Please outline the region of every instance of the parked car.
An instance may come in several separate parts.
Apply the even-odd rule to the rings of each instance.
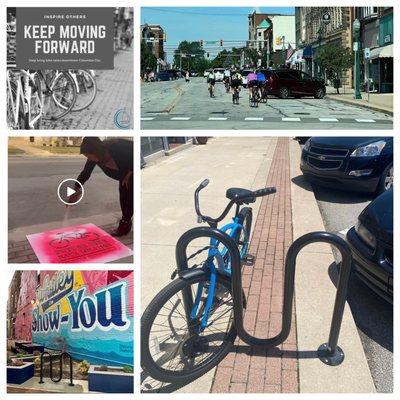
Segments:
[[[198,72],[194,70],[191,70],[190,72],[190,76],[193,77],[197,77],[198,76]]]
[[[173,80],[177,79],[183,76],[181,72],[182,71],[180,71],[173,69],[169,69],[164,72],[168,72]]]
[[[305,144],[302,151],[300,168],[306,179],[317,184],[333,188],[367,192],[375,192],[379,194],[393,187],[393,137],[353,137],[343,136],[341,137],[312,137]]]
[[[296,98],[299,98],[303,96],[313,96],[318,99],[322,99],[326,95],[326,90],[324,81],[312,77],[308,74],[304,72],[292,69],[277,69],[275,70],[265,70],[267,74],[266,76],[268,80],[268,94],[280,97],[280,98],[285,99],[292,96]]]
[[[223,81],[224,75],[224,73],[225,69],[223,68],[214,68],[215,79],[217,82],[222,81]]]
[[[245,87],[247,87],[247,75],[253,71],[249,69],[245,69],[241,71],[242,79],[242,85]]]
[[[393,303],[393,189],[390,189],[378,197],[365,208],[359,216],[356,225],[349,230],[346,236],[352,252],[354,271],[359,278],[374,291],[388,302]]]
[[[173,79],[172,76],[169,72],[165,71],[161,71],[155,75],[155,81],[169,81]]]
[[[208,74],[209,75],[211,71],[209,70],[205,70],[203,74],[204,79],[205,78],[208,78]]]

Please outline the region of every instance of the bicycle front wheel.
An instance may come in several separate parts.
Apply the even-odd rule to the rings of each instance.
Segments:
[[[143,370],[156,380],[178,384],[185,383],[196,379],[217,365],[228,353],[236,337],[236,331],[233,324],[233,300],[231,294],[230,281],[223,279],[218,279],[215,291],[213,305],[209,314],[207,327],[200,333],[198,329],[207,297],[210,282],[205,274],[187,279],[176,279],[164,288],[151,302],[142,315],[141,324],[141,362]],[[200,298],[197,317],[188,324],[183,303],[183,290],[189,290],[193,299]]]
[[[71,75],[66,71],[58,71],[53,74],[49,85],[44,92],[44,119],[51,120],[57,120],[63,117],[71,111],[74,106],[77,96],[77,91],[75,83]]]
[[[96,81],[90,72],[85,70],[77,70],[76,73],[76,79],[78,87],[78,93],[76,101],[72,110],[73,112],[77,111],[81,111],[85,109],[90,106],[93,102],[97,94],[97,86]]]

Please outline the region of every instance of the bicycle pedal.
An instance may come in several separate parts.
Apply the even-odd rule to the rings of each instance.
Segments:
[[[248,254],[242,260],[243,265],[249,266],[253,266],[255,263],[256,257],[254,255]]]

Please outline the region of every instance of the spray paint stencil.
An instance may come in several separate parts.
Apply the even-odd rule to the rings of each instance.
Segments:
[[[114,261],[129,256],[133,254],[132,250],[100,228],[93,224],[76,225],[29,235],[26,236],[40,263],[102,263]]]

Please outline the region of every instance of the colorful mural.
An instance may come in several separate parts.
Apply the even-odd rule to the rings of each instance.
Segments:
[[[27,281],[21,281],[20,303],[24,305],[24,321],[19,310],[15,323],[15,332],[22,332],[29,325],[32,333],[32,342],[41,344],[50,349],[67,351],[76,359],[81,360],[85,359],[92,364],[122,365],[133,365],[133,271],[96,271],[40,271],[39,276],[33,271],[27,271]],[[32,287],[36,276],[36,288],[32,294]],[[25,333],[17,339],[28,339]],[[30,311],[29,317],[25,314]]]

